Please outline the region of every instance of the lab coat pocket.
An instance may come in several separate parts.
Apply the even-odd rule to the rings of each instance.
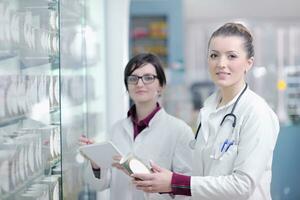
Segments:
[[[226,152],[224,152],[224,153],[220,159],[221,160],[223,160],[227,162],[232,161],[234,161],[237,155],[237,146],[238,145],[234,144],[232,145],[228,148]]]
[[[213,170],[215,175],[227,175],[232,173],[233,168],[235,160],[237,156],[237,149],[238,145],[234,144],[227,149],[227,151],[221,152],[220,149],[217,151],[219,152],[215,153],[214,161],[215,159]]]

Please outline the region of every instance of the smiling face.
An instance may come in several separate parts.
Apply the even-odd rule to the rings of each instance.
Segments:
[[[208,59],[209,71],[213,82],[217,85],[222,89],[230,87],[231,88],[240,88],[244,83],[245,72],[251,68],[253,64],[253,57],[249,58],[244,45],[244,38],[237,36],[224,36],[220,35],[212,38],[209,45],[208,55]]]
[[[136,104],[147,103],[151,103],[155,104],[157,102],[159,95],[162,90],[162,88],[159,83],[159,81],[156,77],[155,79],[152,83],[148,84],[144,84],[141,78],[140,78],[137,84],[128,84],[128,92],[131,98],[134,102]],[[155,68],[152,64],[148,63],[134,70],[130,75],[141,77],[147,75],[153,75],[157,76],[157,74]]]

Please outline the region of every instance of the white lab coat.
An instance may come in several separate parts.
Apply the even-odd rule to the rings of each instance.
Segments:
[[[124,119],[116,123],[109,135],[110,139],[120,150],[124,154],[132,153],[138,157],[146,163],[152,160],[159,165],[163,167],[179,173],[187,174],[191,175],[192,167],[192,151],[189,147],[189,143],[194,137],[192,130],[186,123],[166,113],[163,108],[157,112],[150,122],[148,127],[143,130],[136,138],[134,142],[133,135],[133,125],[131,119],[129,118]],[[110,187],[110,200],[134,200],[153,199],[157,200],[162,199],[171,199],[170,194],[150,194],[148,196],[136,188],[132,183],[132,178],[128,176],[121,171],[114,168],[111,170],[101,172],[101,179],[93,178],[94,185],[99,191]],[[176,196],[176,199],[190,199],[190,197]]]
[[[194,154],[193,175],[191,179],[191,187],[192,199],[211,200],[271,200],[270,190],[272,158],[279,130],[279,123],[277,117],[264,100],[248,88],[242,96],[236,107],[234,113],[237,117],[236,132],[232,133],[232,118],[227,121],[221,128],[220,123],[223,117],[230,112],[239,94],[230,102],[226,105],[217,109],[216,108],[220,99],[219,92],[215,93],[208,98],[200,112],[199,118],[201,121],[202,125],[196,145]],[[210,157],[219,157],[221,147],[223,143],[231,134],[234,134],[235,144],[229,148],[227,152],[222,156],[221,160],[215,160]]]

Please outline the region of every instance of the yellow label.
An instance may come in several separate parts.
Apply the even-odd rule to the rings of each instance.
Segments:
[[[279,90],[281,90],[282,91],[286,89],[287,85],[285,81],[283,80],[279,80],[277,84],[278,91]]]

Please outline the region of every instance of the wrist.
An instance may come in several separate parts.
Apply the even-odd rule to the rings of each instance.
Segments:
[[[176,195],[180,195],[191,196],[191,177],[189,176],[178,174],[173,172],[171,182],[172,193]]]

